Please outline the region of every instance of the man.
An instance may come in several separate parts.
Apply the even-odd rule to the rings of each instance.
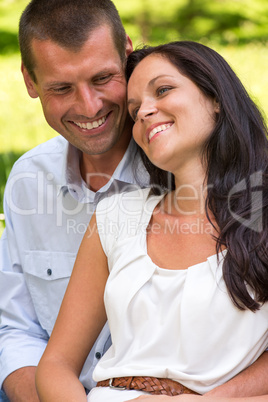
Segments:
[[[6,187],[5,200],[6,229],[1,240],[0,295],[0,384],[11,402],[38,402],[34,379],[36,367],[49,339],[68,282],[79,245],[91,216],[99,200],[115,192],[128,190],[137,184],[142,186],[148,184],[148,178],[136,152],[136,147],[131,138],[131,123],[127,114],[126,101],[126,85],[124,77],[124,66],[127,55],[132,51],[131,41],[126,35],[116,9],[110,0],[32,0],[21,17],[19,35],[22,60],[22,72],[29,95],[34,98],[39,97],[47,123],[61,135],[27,153],[15,164]],[[105,326],[88,358],[81,375],[81,380],[85,388],[92,388],[91,373],[96,363],[110,345],[109,329]],[[261,359],[249,369],[260,378],[264,366]],[[228,389],[238,390],[241,383],[238,376]],[[250,385],[245,371],[242,382],[246,379]]]
[[[19,385],[34,384],[34,371],[52,330],[82,236],[98,201],[102,198],[115,192],[127,190],[129,185],[136,183],[135,172],[145,185],[148,179],[137,158],[136,171],[133,166],[137,148],[131,140],[131,122],[127,115],[124,66],[127,55],[132,51],[131,41],[126,35],[115,7],[111,1],[66,0],[46,1],[34,0],[23,13],[20,23],[19,35],[22,58],[22,72],[29,95],[34,98],[39,96],[47,123],[62,135],[38,147],[23,157],[15,165],[7,185],[5,203],[6,229],[2,239],[2,256],[0,280],[1,338],[1,384],[11,400],[19,400],[16,391],[20,393],[23,401],[35,400],[33,395],[22,396]],[[109,333],[106,327],[104,333],[89,359],[87,367],[98,360],[109,345]],[[90,382],[85,381],[85,386],[90,387]]]

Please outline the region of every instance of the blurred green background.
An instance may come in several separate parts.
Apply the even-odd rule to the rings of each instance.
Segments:
[[[133,40],[134,48],[144,43],[157,44],[171,40],[186,39],[195,40],[212,47],[223,55],[236,72],[253,98],[262,109],[264,114],[268,115],[268,99],[267,95],[268,83],[267,69],[268,65],[268,0],[142,0],[115,0],[114,2],[118,9],[127,32]],[[2,203],[4,189],[7,178],[14,161],[24,152],[55,135],[46,123],[43,117],[41,107],[38,100],[31,99],[26,92],[20,71],[20,59],[17,40],[18,21],[21,13],[27,4],[29,0],[0,0],[0,145],[0,236],[4,226]]]

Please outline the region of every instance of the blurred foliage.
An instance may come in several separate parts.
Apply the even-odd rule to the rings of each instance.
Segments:
[[[265,43],[268,41],[268,0],[262,0],[157,0],[136,0],[129,2],[122,0],[114,0],[127,31],[136,44],[149,43],[153,44],[178,39],[185,39],[217,42],[219,44],[234,44],[238,45],[254,41]],[[29,0],[0,0],[0,54],[14,51],[18,51],[18,47],[16,35],[19,17],[22,11],[27,4]]]
[[[6,54],[11,53],[18,52],[18,45],[17,36],[15,33],[7,32],[9,31],[0,30],[0,54]]]
[[[10,173],[12,167],[16,160],[21,156],[21,152],[15,152],[12,151],[4,153],[0,153],[0,200],[2,205],[5,186],[5,184],[7,180]],[[0,214],[4,211],[0,208]],[[1,228],[0,226],[0,230],[1,232]]]
[[[217,42],[219,44],[241,44],[256,41],[267,42],[268,38],[268,4],[267,0],[185,0],[169,0],[168,2],[164,0],[135,0],[131,6],[123,0],[115,0],[124,24],[128,33],[138,39],[138,42],[145,43],[155,43],[164,42],[177,39],[185,39]]]

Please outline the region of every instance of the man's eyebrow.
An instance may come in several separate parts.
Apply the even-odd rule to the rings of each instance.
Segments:
[[[149,81],[148,86],[150,86],[150,87],[154,85],[157,80],[164,77],[169,77],[173,78],[173,76],[165,74],[162,74],[158,76],[153,78],[153,79]],[[130,99],[132,98],[128,99],[128,105],[135,103],[134,104],[136,103],[135,99]]]
[[[107,68],[97,72],[94,75],[94,77],[97,76],[109,74],[114,74],[119,70],[112,69],[111,67],[107,67]]]

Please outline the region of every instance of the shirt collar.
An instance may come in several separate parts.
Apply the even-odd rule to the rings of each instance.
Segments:
[[[90,198],[92,202],[96,193],[88,189],[87,194],[85,194],[83,182],[80,171],[80,163],[82,152],[68,142],[64,150],[62,171],[61,178],[61,191],[65,194],[68,190],[72,195],[72,196],[82,202],[88,202]],[[148,183],[148,175],[143,166],[142,162],[138,153],[137,146],[132,137],[129,144],[129,145],[122,159],[118,165],[108,183],[100,189],[97,193],[104,193],[110,188],[115,181],[125,183],[133,184],[137,183],[143,186]],[[93,194],[89,197],[89,192]],[[134,160],[135,162],[135,169],[134,166]]]
[[[82,153],[81,151],[68,142],[67,142],[65,148],[63,152],[63,160],[61,176],[61,186],[60,190],[64,193],[67,191],[74,192],[81,190],[82,186],[82,179],[80,171],[80,161]]]
[[[123,157],[115,170],[113,174],[112,179],[117,180],[122,182],[134,184],[136,182],[135,179],[133,170],[133,166],[134,160],[137,155],[137,146],[132,137],[126,151]],[[111,184],[110,181],[106,184],[108,185]],[[103,188],[106,187],[105,185]]]

